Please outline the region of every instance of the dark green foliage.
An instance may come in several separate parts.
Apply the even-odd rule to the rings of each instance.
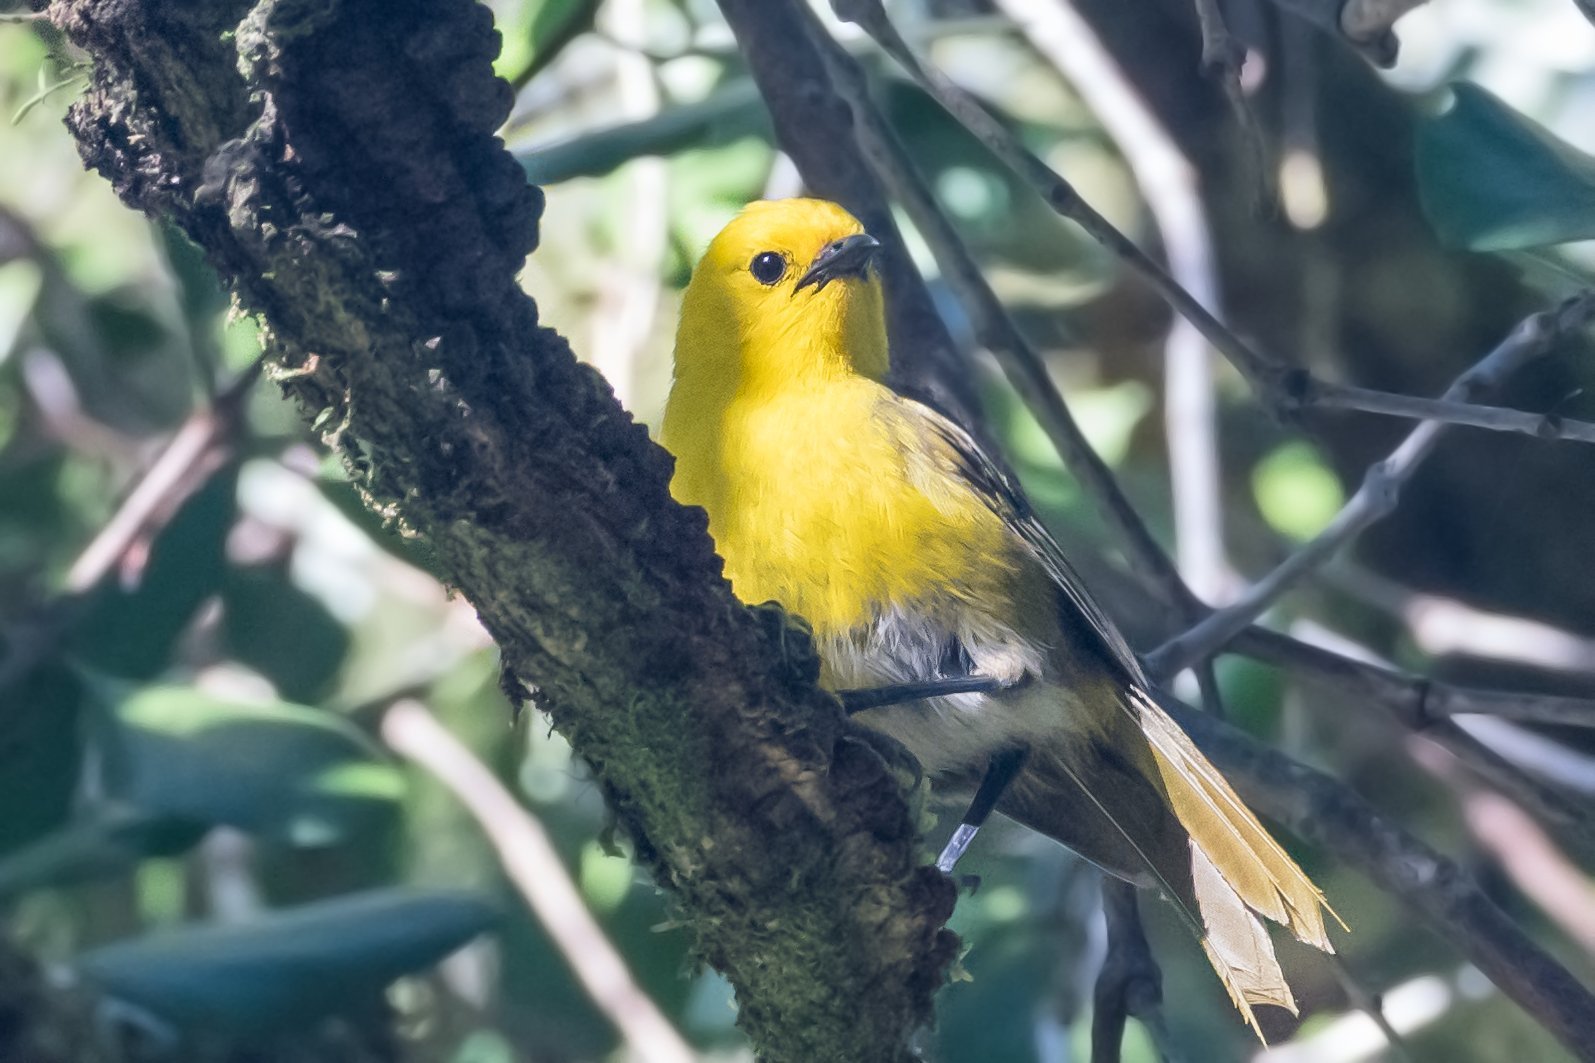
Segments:
[[[1478,251],[1517,250],[1595,238],[1595,158],[1578,150],[1485,90],[1469,83],[1454,83],[1454,103],[1444,114],[1420,123],[1417,136],[1418,177],[1425,213],[1445,243]]]

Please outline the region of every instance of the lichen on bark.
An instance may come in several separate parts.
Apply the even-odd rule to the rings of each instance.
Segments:
[[[951,883],[921,862],[915,820],[888,751],[849,725],[833,700],[816,690],[813,651],[802,628],[773,608],[746,610],[728,592],[699,511],[680,508],[668,496],[669,461],[558,334],[543,327],[514,277],[535,243],[542,200],[495,136],[512,96],[490,67],[498,42],[487,9],[468,0],[260,0],[56,0],[49,15],[95,58],[94,82],[67,119],[88,165],[105,175],[129,204],[184,231],[263,326],[273,375],[341,454],[368,502],[423,542],[441,575],[470,599],[502,649],[505,667],[589,762],[642,860],[675,896],[704,956],[737,987],[742,1024],[765,1059],[888,1060],[907,1057],[906,1036],[924,1021],[957,942],[941,925],[952,907]]]

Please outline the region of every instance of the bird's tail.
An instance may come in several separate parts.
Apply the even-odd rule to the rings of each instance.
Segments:
[[[1116,876],[1160,890],[1176,904],[1199,937],[1210,962],[1250,1026],[1257,1027],[1253,1004],[1272,1004],[1295,1011],[1294,998],[1280,968],[1261,915],[1280,923],[1301,941],[1332,953],[1324,922],[1327,905],[1320,891],[1256,819],[1220,774],[1149,695],[1133,689],[1124,695],[1114,723],[1061,749],[1035,756],[1002,808],[1015,818],[1053,836]]]

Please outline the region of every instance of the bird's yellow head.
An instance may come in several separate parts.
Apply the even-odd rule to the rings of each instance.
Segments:
[[[884,378],[888,361],[881,284],[871,265],[879,246],[848,211],[830,202],[811,199],[787,199],[752,203],[717,235],[697,265],[685,294],[676,346],[676,378],[719,389],[778,391],[812,377],[857,374],[878,380]]]

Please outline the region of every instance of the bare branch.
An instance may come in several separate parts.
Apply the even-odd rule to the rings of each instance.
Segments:
[[[1183,1057],[1162,1015],[1163,995],[1161,973],[1146,938],[1139,911],[1137,889],[1131,884],[1104,876],[1101,884],[1104,914],[1107,922],[1107,951],[1095,985],[1091,1037],[1091,1063],[1119,1063],[1126,1018],[1133,1017],[1140,1021],[1150,1036],[1163,1063],[1178,1063]]]
[[[524,809],[481,762],[418,701],[402,700],[394,703],[382,717],[381,733],[388,746],[423,767],[466,807],[493,845],[506,872],[588,994],[624,1038],[630,1058],[649,1063],[691,1063],[697,1057],[649,997],[636,985],[624,960],[588,910],[541,823]]]
[[[1308,678],[1332,683],[1364,699],[1380,703],[1415,731],[1423,730],[1438,719],[1472,715],[1480,715],[1524,722],[1595,728],[1595,699],[1459,686],[1412,675],[1350,657],[1264,628],[1250,627],[1238,635],[1232,645],[1233,651],[1295,671]]]
[[[1127,265],[1189,322],[1245,376],[1269,405],[1278,401],[1289,375],[1283,367],[1262,356],[1212,314],[1203,303],[1173,279],[1167,271],[1084,200],[1074,186],[1027,149],[974,99],[936,68],[922,60],[896,30],[878,0],[832,0],[838,17],[858,23],[887,53],[899,62],[937,101],[1019,177],[1029,183],[1054,211],[1073,221]]]
[[[1508,876],[1514,885],[1585,951],[1595,956],[1595,882],[1573,863],[1532,817],[1504,796],[1470,784],[1454,767],[1436,757],[1426,766],[1446,780],[1458,796],[1469,831]]]
[[[1406,728],[1443,746],[1480,775],[1549,822],[1578,838],[1591,851],[1595,851],[1595,830],[1582,806],[1569,799],[1561,788],[1546,783],[1522,770],[1516,763],[1479,740],[1454,720],[1436,714],[1430,704],[1438,689],[1481,697],[1489,692],[1463,690],[1400,674],[1271,632],[1253,628],[1238,635],[1234,649],[1292,670],[1310,681],[1329,682],[1390,713]]]
[[[79,554],[68,571],[62,593],[37,607],[2,640],[7,650],[0,658],[0,693],[21,680],[54,649],[78,615],[89,594],[122,568],[127,582],[137,583],[138,571],[127,567],[141,544],[150,542],[178,512],[183,502],[203,487],[233,454],[246,396],[259,376],[264,360],[256,359],[207,405],[192,412],[148,467],[107,522]]]
[[[1440,422],[1532,436],[1542,439],[1595,443],[1595,423],[1501,407],[1402,395],[1314,380],[1307,388],[1301,402],[1302,406],[1352,410],[1397,417]]]
[[[1045,6],[1002,0],[997,5],[1013,19],[1033,46],[1065,78],[1120,149],[1158,229],[1172,278],[1216,315],[1220,300],[1212,243],[1193,168],[1140,97],[1087,21],[1065,0]],[[1184,318],[1174,313],[1165,348],[1165,416],[1179,571],[1198,599],[1219,600],[1231,579],[1224,549],[1212,353],[1198,330]]]
[[[1165,643],[1146,658],[1150,673],[1158,678],[1171,675],[1218,650],[1265,611],[1298,580],[1324,563],[1365,530],[1395,510],[1402,489],[1450,426],[1442,422],[1425,420],[1413,430],[1389,457],[1369,468],[1362,485],[1322,532],[1253,585],[1234,604],[1217,611],[1191,629]],[[1445,391],[1444,398],[1454,402],[1472,402],[1480,395],[1494,389],[1525,364],[1549,352],[1565,336],[1595,320],[1595,291],[1569,300],[1556,309],[1537,313],[1524,320],[1491,352],[1464,373]]]
[[[1267,141],[1256,115],[1246,98],[1240,77],[1246,52],[1230,33],[1217,0],[1194,0],[1202,36],[1202,66],[1205,74],[1218,81],[1224,93],[1229,109],[1240,132],[1247,152],[1255,203],[1261,209],[1272,210],[1277,202],[1277,194]]]

